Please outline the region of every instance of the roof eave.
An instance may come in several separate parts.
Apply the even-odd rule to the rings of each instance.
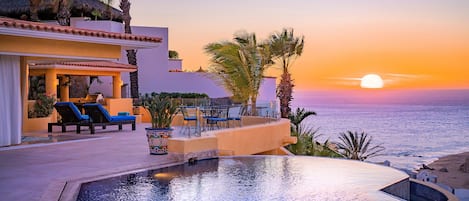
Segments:
[[[30,69],[59,69],[76,70],[89,71],[94,72],[98,71],[115,72],[134,72],[138,69],[134,68],[123,68],[103,67],[99,67],[79,66],[70,65],[56,64],[44,64],[46,65],[39,64],[35,64],[37,65],[32,65],[31,64]]]
[[[86,36],[70,34],[58,33],[41,31],[12,28],[0,27],[0,35],[7,35],[28,37],[48,39],[58,40],[71,41],[90,43],[99,44],[114,45],[118,45],[125,49],[141,49],[154,48],[159,46],[160,42],[152,42],[120,39],[106,38],[102,37],[90,36]]]

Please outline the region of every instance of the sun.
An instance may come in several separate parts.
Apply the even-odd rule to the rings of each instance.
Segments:
[[[376,89],[383,88],[384,84],[383,80],[382,79],[379,75],[373,74],[368,74],[361,78],[361,85],[359,85],[363,88],[365,88]]]

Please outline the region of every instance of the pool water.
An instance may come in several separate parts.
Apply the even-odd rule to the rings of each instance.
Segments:
[[[246,156],[248,157],[233,157],[198,161],[193,165],[185,164],[114,177],[88,183],[82,184],[77,200],[82,201],[98,200],[102,201],[127,200],[131,201],[160,200],[260,200],[401,200],[379,190],[389,185],[408,178],[406,174],[391,168],[365,163],[346,160],[312,157]]]

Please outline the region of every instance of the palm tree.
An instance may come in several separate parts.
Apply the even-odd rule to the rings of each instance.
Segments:
[[[357,132],[348,131],[345,133],[340,133],[339,139],[342,143],[338,143],[338,148],[343,156],[350,159],[363,161],[371,157],[379,155],[380,152],[384,150],[384,146],[383,148],[380,143],[380,145],[370,146],[372,141],[372,137],[368,138],[368,134],[364,132],[359,133]]]
[[[39,21],[38,14],[38,9],[40,5],[42,2],[42,0],[29,0],[30,17],[30,20],[33,21]]]
[[[296,112],[292,114],[289,115],[289,117],[292,127],[292,131],[298,131],[300,128],[300,124],[301,124],[303,120],[312,115],[316,115],[317,114],[313,111],[307,111],[303,108],[297,108]]]
[[[297,155],[310,155],[314,153],[315,143],[315,138],[321,135],[317,135],[318,129],[314,129],[310,127],[305,127],[301,125],[304,119],[312,115],[316,115],[316,113],[312,111],[307,111],[303,108],[297,108],[295,113],[288,115],[291,123],[291,129],[292,135],[297,137],[297,143],[288,146],[287,148],[293,153]]]
[[[130,34],[132,33],[130,23],[131,22],[130,9],[131,3],[127,0],[121,0],[120,3],[120,8],[122,9],[123,13],[123,17],[125,33]],[[134,99],[138,99],[139,97],[138,75],[138,70],[137,70],[133,72],[130,72],[130,79],[131,97]],[[132,49],[133,50],[126,50],[127,54],[128,62],[129,64],[137,66],[137,60],[136,51]]]
[[[205,48],[206,52],[211,55],[212,69],[217,80],[221,82],[226,89],[232,93],[234,99],[243,103],[243,104],[247,104],[250,99],[252,106],[252,112],[256,115],[256,106],[257,98],[265,70],[272,64],[271,56],[269,46],[265,44],[258,44],[255,33],[237,33],[234,38],[234,42],[225,41],[208,44]]]
[[[292,91],[294,86],[293,82],[291,78],[290,69],[292,64],[297,57],[301,56],[304,46],[304,36],[299,37],[295,37],[294,34],[293,29],[283,29],[283,31],[275,34],[271,35],[270,39],[270,43],[274,59],[281,63],[282,71],[281,80],[277,88],[277,95],[280,100],[281,118],[288,118],[290,111],[291,113],[290,103],[292,99]]]
[[[53,6],[57,8],[57,19],[58,23],[62,26],[69,26],[70,24],[70,16],[71,18],[70,9],[71,3],[69,2],[73,0],[59,0],[55,2],[56,6]]]
[[[106,4],[106,8],[105,13],[110,20],[112,21],[113,18],[111,8],[112,3],[113,5],[114,0],[99,0],[102,2],[105,4]]]

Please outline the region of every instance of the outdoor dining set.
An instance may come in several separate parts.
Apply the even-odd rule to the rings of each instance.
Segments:
[[[199,136],[202,131],[213,130],[223,128],[228,128],[238,126],[242,126],[241,116],[245,113],[245,107],[239,105],[234,106],[205,106],[201,107],[181,106],[180,110],[183,115],[184,125],[184,132],[190,135],[192,131],[190,130],[194,127],[195,134]]]
[[[197,107],[193,106],[180,106],[180,112],[182,113],[184,122],[183,123],[183,132],[189,136],[193,134],[196,136],[200,136],[202,131],[207,131],[226,128],[241,127],[243,126],[242,120],[242,116],[253,115],[251,106],[235,105],[212,105],[208,106],[201,106]],[[257,116],[272,117],[266,109],[270,109],[266,107],[256,107],[258,111]]]

